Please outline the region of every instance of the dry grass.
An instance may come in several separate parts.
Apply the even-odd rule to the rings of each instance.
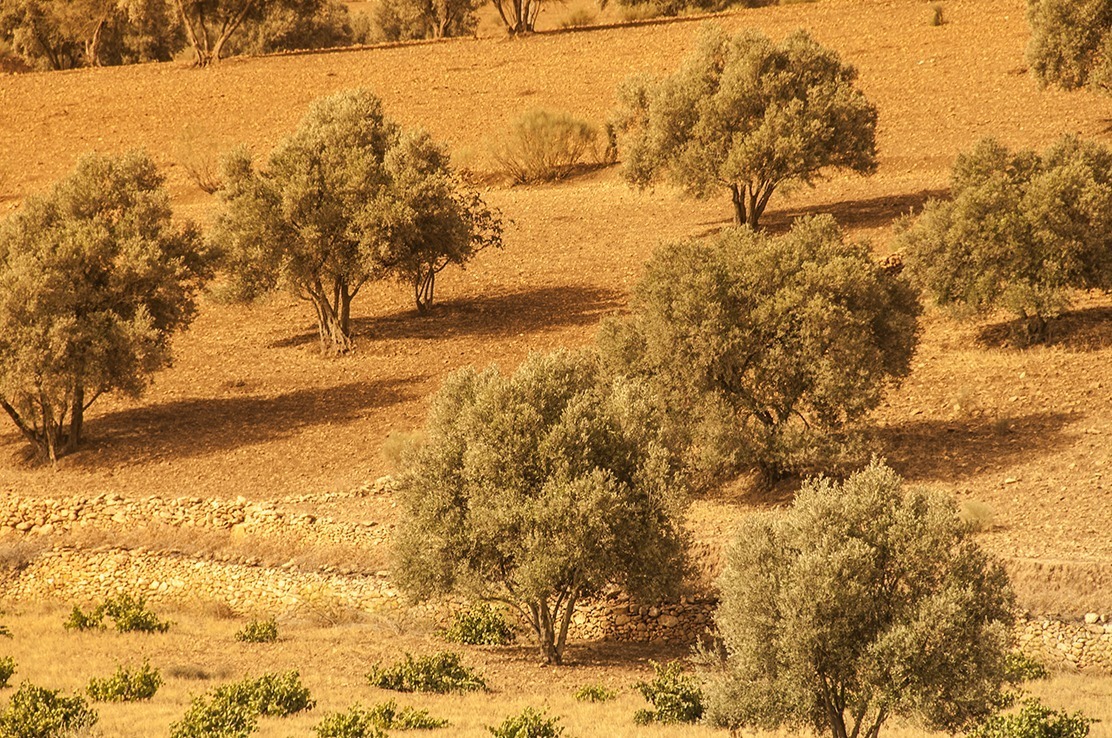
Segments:
[[[242,623],[175,613],[176,625],[165,635],[67,632],[61,628],[64,610],[23,608],[4,617],[15,637],[1,644],[17,661],[16,683],[25,680],[53,688],[81,690],[90,677],[111,673],[118,664],[138,665],[148,658],[167,680],[150,704],[98,704],[101,720],[96,729],[103,738],[140,738],[166,734],[169,724],[183,714],[191,698],[222,682],[268,671],[297,669],[319,704],[312,712],[285,719],[263,719],[259,737],[307,736],[327,711],[343,710],[356,701],[368,704],[389,699],[427,709],[435,716],[449,718],[452,726],[442,734],[470,738],[488,735],[484,728],[527,706],[542,707],[561,717],[570,737],[609,735],[620,738],[724,735],[706,728],[682,726],[638,727],[632,723],[632,712],[645,704],[631,687],[652,672],[647,659],[666,659],[684,655],[679,651],[646,646],[574,645],[572,651],[573,667],[555,669],[538,665],[531,650],[522,647],[465,649],[465,662],[480,669],[493,691],[463,696],[398,695],[368,686],[363,678],[371,663],[396,660],[402,652],[427,653],[445,646],[428,631],[399,633],[374,622],[329,629],[294,623],[282,624],[282,640],[276,644],[245,644],[233,640]],[[1107,738],[1112,717],[1112,678],[1063,674],[1031,688],[1050,705],[1080,709],[1104,722],[1093,727],[1092,738]],[[587,682],[601,682],[621,693],[616,700],[598,705],[578,703],[573,696],[576,689]],[[925,735],[913,727],[895,725],[884,733],[895,738]]]

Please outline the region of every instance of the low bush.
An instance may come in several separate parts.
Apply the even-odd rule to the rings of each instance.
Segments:
[[[133,670],[118,666],[116,672],[110,677],[100,679],[91,678],[86,688],[86,692],[92,700],[102,702],[126,702],[148,700],[152,698],[163,682],[160,672],[145,661],[141,668]]]
[[[508,717],[498,727],[489,727],[488,729],[495,738],[557,738],[563,734],[564,728],[558,725],[559,717],[547,718],[544,712],[535,710],[531,708],[525,708],[521,714]]]
[[[967,734],[969,738],[1085,738],[1088,734],[1093,720],[1079,712],[1071,713],[1051,710],[1035,699],[1029,699],[1024,702],[1020,712],[1011,714],[996,714]]]
[[[1007,655],[1005,663],[1006,674],[1005,681],[1017,685],[1025,682],[1041,680],[1048,678],[1049,673],[1045,665],[1039,661],[1021,652],[1013,651]]]
[[[617,693],[601,684],[588,684],[581,687],[574,694],[576,701],[597,703],[609,701],[617,697]]]
[[[595,24],[598,17],[597,13],[589,7],[580,6],[572,9],[561,19],[559,23],[560,27],[565,29],[587,27]]]
[[[681,665],[678,661],[662,665],[652,661],[655,674],[651,681],[637,683],[636,688],[654,708],[637,710],[634,716],[635,723],[643,725],[653,723],[695,723],[702,717],[704,709],[702,691],[694,677],[683,674]]]
[[[484,680],[475,672],[462,664],[460,656],[452,652],[441,652],[427,656],[415,658],[407,653],[402,661],[389,666],[374,665],[366,677],[373,686],[394,691],[443,693],[478,691],[487,689]]]
[[[89,613],[85,613],[80,607],[74,606],[68,619],[64,624],[64,628],[81,631],[103,629],[105,617],[111,618],[118,632],[128,632],[163,633],[169,630],[171,622],[159,620],[156,614],[146,608],[146,600],[142,597],[133,597],[127,594],[119,594],[106,600]]]
[[[265,620],[254,620],[250,622],[242,629],[235,634],[235,639],[240,642],[257,643],[270,643],[278,641],[278,630],[276,621],[273,617]]]
[[[0,688],[7,687],[10,679],[16,670],[16,662],[12,656],[0,658]]]
[[[257,678],[249,678],[219,686],[209,694],[194,699],[187,714],[171,728],[171,738],[241,738],[253,732],[260,716],[285,717],[315,707],[308,689],[301,683],[298,671],[293,670],[281,674],[267,673]]]
[[[515,183],[524,184],[557,180],[567,176],[594,148],[599,135],[596,126],[567,114],[541,110],[533,110],[525,114],[514,123],[504,139],[495,149],[494,158],[501,171]]]
[[[514,641],[516,636],[512,628],[506,621],[502,613],[485,603],[481,603],[464,612],[457,614],[451,625],[443,634],[446,640],[467,645],[506,645]]]
[[[25,682],[17,689],[6,708],[0,715],[0,736],[15,738],[66,738],[95,724],[98,719],[97,713],[91,709],[80,695],[62,696],[59,690],[49,690]]]
[[[446,727],[449,721],[431,717],[427,710],[408,707],[399,708],[394,700],[377,704],[368,709],[358,704],[354,705],[345,712],[328,714],[314,729],[319,738],[384,738],[387,730],[436,729]]]

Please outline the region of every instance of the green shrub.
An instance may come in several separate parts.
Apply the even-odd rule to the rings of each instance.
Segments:
[[[257,643],[270,643],[278,641],[278,630],[276,621],[273,617],[265,620],[254,620],[250,622],[241,630],[235,634],[235,639],[240,642]]]
[[[563,734],[564,728],[558,725],[559,717],[546,718],[544,712],[535,710],[531,708],[525,708],[521,714],[508,717],[498,727],[489,727],[488,729],[495,738],[557,738]]]
[[[377,704],[367,710],[356,703],[347,712],[329,714],[314,729],[319,738],[385,738],[385,730],[435,729],[448,726],[448,720],[431,717],[427,710],[408,707],[399,708],[394,700]]]
[[[513,124],[505,139],[495,149],[494,158],[501,170],[513,181],[521,184],[558,180],[568,175],[593,148],[598,137],[598,130],[591,124],[567,114],[541,110],[533,110],[526,113]]]
[[[486,603],[481,603],[464,612],[457,614],[451,625],[443,634],[446,640],[467,645],[507,645],[515,640],[516,635],[501,613]]]
[[[656,676],[650,681],[637,683],[636,688],[653,706],[653,710],[645,709],[638,710],[634,716],[635,722],[643,725],[655,722],[666,723],[695,723],[703,716],[703,696],[702,691],[694,677],[682,674],[682,665],[676,661],[663,665],[651,661]]]
[[[315,703],[306,687],[301,684],[298,671],[292,670],[281,674],[269,673],[257,678],[249,678],[219,686],[209,694],[195,698],[185,716],[171,727],[171,738],[242,738],[254,731],[259,716],[285,717],[314,707]]]
[[[146,600],[142,596],[134,597],[128,594],[120,594],[109,598],[87,614],[79,606],[74,606],[68,619],[64,624],[64,628],[81,631],[103,629],[105,617],[113,619],[117,632],[130,632],[163,633],[169,630],[171,622],[161,620],[151,611],[146,608]]]
[[[12,656],[0,658],[0,688],[7,687],[10,679],[16,670],[16,662]]]
[[[416,658],[407,653],[402,661],[386,667],[378,665],[373,666],[367,677],[372,685],[380,688],[403,692],[423,692],[444,693],[486,690],[486,684],[478,674],[462,664],[460,656],[452,652],[441,652],[427,656]]]
[[[576,701],[597,703],[609,701],[617,697],[617,693],[601,684],[588,684],[581,687],[574,694]]]
[[[95,724],[98,718],[97,713],[89,707],[80,695],[60,696],[60,690],[49,690],[24,682],[15,692],[6,708],[0,715],[0,736],[15,738],[66,738]]]
[[[163,682],[160,672],[146,662],[137,670],[129,670],[119,665],[114,675],[103,679],[91,678],[86,688],[86,692],[94,701],[107,702],[126,702],[148,700],[152,698]]]
[[[1088,734],[1093,720],[1085,716],[1080,712],[1070,713],[1051,710],[1035,699],[1029,699],[1024,702],[1021,709],[1017,714],[995,715],[967,734],[971,738],[1085,738]]]
[[[1012,684],[1019,684],[1030,681],[1035,681],[1048,678],[1049,672],[1044,664],[1022,652],[1014,651],[1007,654],[1005,661],[1005,680]]]
[[[9,628],[5,625],[0,625],[0,637],[4,637],[11,638],[13,637],[11,632]]]

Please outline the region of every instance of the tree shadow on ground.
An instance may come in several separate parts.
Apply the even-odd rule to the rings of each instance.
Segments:
[[[497,338],[526,333],[544,332],[567,327],[593,324],[624,306],[625,301],[622,292],[605,288],[576,286],[559,286],[533,289],[497,295],[459,299],[435,303],[427,313],[419,313],[415,309],[399,311],[388,315],[352,319],[352,332],[357,341],[396,340],[437,340],[456,337],[473,336]],[[293,347],[315,342],[319,339],[315,332],[308,332],[272,343],[271,348]]]
[[[827,214],[833,215],[840,226],[849,229],[871,229],[887,227],[902,216],[918,214],[922,210],[928,200],[946,198],[950,192],[945,189],[925,189],[918,192],[872,198],[867,198],[815,205],[799,208],[769,209],[761,219],[761,227],[771,233],[777,235],[787,232],[797,218]],[[697,238],[712,236],[732,224],[732,220],[724,220],[708,225],[712,226],[697,234]]]
[[[1046,322],[1048,337],[1045,345],[1060,347],[1070,351],[1081,352],[1096,351],[1112,347],[1112,307],[1097,306],[1064,312],[1059,316]],[[978,344],[990,348],[1024,348],[1022,340],[1024,323],[1019,318],[983,326],[978,332],[976,339]]]
[[[982,473],[1004,471],[1035,455],[1049,455],[1068,445],[1069,441],[1062,430],[1081,416],[1076,413],[1042,412],[1012,417],[956,419],[952,420],[932,419],[916,420],[873,430],[871,434],[880,453],[895,470],[909,480],[954,481]]]
[[[288,437],[312,426],[349,423],[360,419],[368,410],[385,407],[414,398],[418,393],[413,387],[424,380],[423,375],[372,382],[355,382],[332,387],[303,389],[276,396],[250,396],[184,399],[117,411],[88,419],[85,431],[86,443],[75,453],[66,457],[65,463],[87,468],[204,456]]]
[[[614,667],[645,664],[649,659],[662,663],[691,655],[692,644],[630,641],[584,640],[573,640],[569,639],[564,652],[564,666]],[[514,645],[499,648],[497,652],[507,660],[518,663],[542,663],[539,649],[532,641],[532,631],[518,638]]]

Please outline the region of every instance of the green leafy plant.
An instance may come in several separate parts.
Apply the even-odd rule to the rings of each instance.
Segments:
[[[588,684],[580,687],[574,694],[576,700],[582,702],[600,703],[612,700],[617,697],[617,692],[608,688],[604,685],[600,684]]]
[[[557,738],[564,734],[564,728],[559,725],[559,718],[555,716],[550,718],[546,717],[545,712],[526,707],[519,715],[507,717],[499,726],[487,727],[491,734],[496,738]]]
[[[694,723],[701,719],[704,711],[702,691],[697,680],[692,676],[683,673],[682,663],[675,661],[666,664],[652,663],[654,670],[654,679],[638,682],[635,686],[645,699],[653,705],[653,709],[640,709],[634,715],[634,720],[637,724],[666,723]]]
[[[252,620],[242,629],[235,634],[235,639],[240,642],[257,643],[270,643],[278,641],[278,629],[276,621],[273,617],[265,620]]]
[[[140,668],[133,670],[118,666],[116,671],[110,678],[91,678],[85,690],[90,698],[98,702],[139,701],[151,699],[163,682],[160,672],[150,666],[147,661]]]
[[[80,607],[75,605],[72,609],[70,614],[63,627],[68,630],[72,630],[83,631],[104,629],[103,618],[104,614],[102,609],[99,607],[86,614]]]
[[[195,698],[185,716],[171,727],[171,738],[208,738],[213,735],[222,738],[242,738],[253,732],[260,716],[284,717],[313,708],[315,704],[308,690],[301,682],[297,670],[280,673],[267,673],[257,678],[248,678],[219,686],[206,695]]]
[[[572,172],[575,168],[593,148],[598,138],[596,126],[567,114],[538,109],[526,113],[514,123],[509,132],[493,151],[494,158],[503,173],[516,183],[524,184],[562,179]]]
[[[1052,710],[1042,704],[1036,699],[1025,700],[1018,714],[995,714],[966,735],[970,738],[1085,738],[1088,734],[1093,720],[1085,716],[1080,712],[1070,713]]]
[[[16,662],[12,656],[0,658],[0,688],[7,687],[10,679],[16,671]]]
[[[1016,685],[1031,681],[1043,680],[1049,677],[1049,671],[1043,663],[1022,652],[1012,651],[1007,654],[1005,662],[1005,679],[1009,682]]]
[[[50,690],[25,682],[14,693],[7,707],[0,715],[0,736],[16,738],[66,738],[95,724],[98,719],[97,713],[91,709],[80,695],[62,696],[60,690]]]
[[[487,689],[484,680],[475,672],[462,664],[461,657],[454,652],[441,652],[427,656],[415,658],[407,653],[402,661],[388,666],[374,665],[367,676],[369,682],[375,687],[402,692],[423,692],[444,693],[478,691]]]
[[[118,632],[166,633],[172,624],[168,621],[160,620],[154,612],[147,609],[145,597],[136,597],[123,593],[107,599],[102,606],[104,615],[114,620],[115,627]]]
[[[358,704],[351,706],[347,711],[329,714],[314,728],[319,738],[384,738],[386,730],[436,729],[448,726],[448,720],[431,717],[427,710],[410,707],[399,708],[395,701],[388,701],[365,708]]]
[[[466,611],[458,613],[444,635],[446,640],[467,645],[507,645],[515,640],[516,635],[511,627],[506,621],[502,613],[486,603],[480,603]]]

